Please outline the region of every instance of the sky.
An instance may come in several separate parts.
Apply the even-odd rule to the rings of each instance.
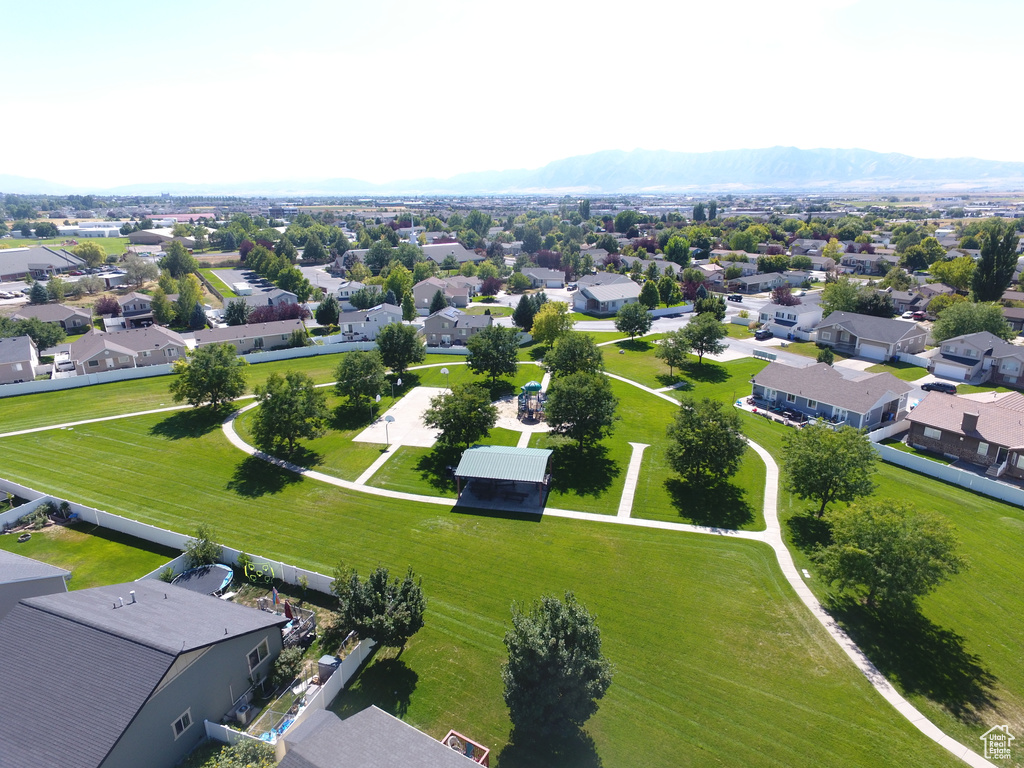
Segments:
[[[0,128],[0,173],[99,189],[125,184],[168,182],[215,183],[344,177],[376,182],[542,166],[553,160],[610,149],[697,152],[761,147],[856,148],[933,158],[965,157],[1024,162],[1019,76],[1024,64],[1018,36],[1024,25],[1024,3],[1019,0],[680,0],[631,2],[528,0],[504,3],[463,0],[198,1],[145,4],[108,0],[100,5],[55,0],[45,3],[5,3],[0,63],[8,82]]]

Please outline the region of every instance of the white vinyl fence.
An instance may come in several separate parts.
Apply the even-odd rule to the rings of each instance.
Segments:
[[[1024,507],[1024,490],[985,477],[887,446],[875,444],[874,447],[884,461],[928,475],[935,478],[1014,505]]]

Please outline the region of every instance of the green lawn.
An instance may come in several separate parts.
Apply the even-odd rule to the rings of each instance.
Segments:
[[[753,339],[753,332],[749,327],[734,323],[726,323],[725,326],[728,338],[743,339]]]
[[[788,352],[816,359],[821,350],[815,343],[807,341],[789,341],[786,350]],[[834,360],[856,359],[848,355],[841,354],[833,349]]]
[[[199,272],[203,274],[209,282],[212,285],[222,294],[225,299],[236,298],[237,294],[232,289],[230,285],[225,282],[218,273],[218,270],[210,268],[200,268]]]
[[[33,532],[30,541],[18,543],[15,535],[0,535],[0,548],[71,571],[72,576],[68,583],[69,589],[81,589],[136,580],[181,554],[181,552],[83,522],[70,526],[52,526]]]
[[[80,244],[87,242],[94,242],[103,248],[107,255],[120,255],[124,253],[129,242],[127,237],[107,238],[79,238],[63,237],[44,239],[31,239],[13,238],[0,241],[0,245],[12,248],[43,246],[54,248],[62,248],[65,240],[76,240]],[[72,250],[74,246],[69,246],[67,250]]]
[[[507,306],[483,304],[475,304],[463,310],[465,314],[474,315],[483,315],[488,314],[488,309],[490,315],[496,317],[503,317],[512,315],[513,309]]]
[[[973,394],[989,392],[1002,393],[1016,391],[1002,386],[984,385],[979,386],[964,384],[957,384],[957,394]]]
[[[927,375],[928,373],[927,369],[905,362],[896,361],[889,363],[870,366],[867,371],[873,373],[888,372],[900,379],[908,382],[917,380]]]
[[[907,453],[915,455],[940,463],[948,465],[953,462],[939,454],[921,451],[897,439],[883,441],[882,443],[888,447]]]
[[[501,697],[502,642],[511,603],[571,589],[599,618],[606,652],[616,669],[614,683],[586,729],[592,741],[556,761],[560,765],[634,766],[642,744],[644,766],[702,764],[737,765],[952,766],[955,760],[891,711],[794,596],[768,548],[756,543],[558,519],[520,520],[514,516],[462,514],[432,505],[392,502],[304,480],[242,455],[227,443],[216,424],[166,424],[167,415],[154,415],[2,440],[0,474],[147,522],[186,532],[206,521],[225,544],[329,573],[340,560],[364,572],[380,563],[399,571],[411,565],[422,578],[429,602],[426,625],[396,661],[381,654],[336,704],[343,713],[370,700],[439,738],[453,727],[492,747],[498,766],[541,764],[524,756],[521,747],[507,745],[510,724]],[[87,461],[53,463],[54,455],[86,457]],[[117,483],[96,467],[117,468]]]

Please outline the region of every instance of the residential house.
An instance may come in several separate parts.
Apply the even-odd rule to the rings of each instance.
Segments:
[[[38,351],[35,343],[28,335],[16,337],[0,337],[0,384],[14,383],[34,380],[37,369],[40,365]]]
[[[50,768],[173,768],[206,736],[204,721],[218,722],[248,698],[252,679],[265,681],[282,646],[281,627],[289,621],[284,617],[201,594],[153,579],[22,599],[0,622],[0,674],[5,694],[0,699],[0,762],[12,768],[43,766]],[[51,723],[40,736],[41,723]]]
[[[937,376],[958,381],[975,381],[979,383],[987,382],[1017,388],[1024,386],[1024,348],[1007,342],[988,332],[979,332],[953,337],[942,342],[938,349],[930,353],[932,359],[928,369]]]
[[[799,338],[807,338],[822,319],[822,310],[819,304],[821,294],[810,294],[801,298],[799,304],[790,306],[770,303],[760,309],[758,318],[764,328],[772,332],[774,336],[792,339],[795,335]]]
[[[905,440],[909,445],[939,453],[972,463],[990,467],[986,473],[994,478],[1005,475],[1019,479],[1024,478],[1024,395],[1013,393],[992,401],[979,401],[931,391],[906,418],[911,427]]]
[[[781,273],[771,272],[773,273],[758,273],[727,280],[726,284],[729,290],[750,294],[760,293],[769,291],[787,282]]]
[[[67,591],[67,580],[72,575],[69,571],[4,550],[0,550],[0,620],[22,599]]]
[[[556,270],[544,268],[527,268],[522,270],[522,274],[530,279],[533,288],[565,288],[565,274],[560,270]]]
[[[721,265],[714,263],[695,265],[695,268],[701,272],[704,276],[705,281],[712,285],[724,285],[724,269]]]
[[[726,262],[717,262],[720,267],[724,270],[728,270],[731,268],[739,269],[740,276],[751,276],[758,273],[758,268],[756,262],[746,261],[728,261]],[[704,262],[709,264],[713,264],[716,262]]]
[[[790,247],[790,254],[793,256],[800,255],[819,256],[822,250],[828,244],[828,240],[802,238],[794,240]]]
[[[609,273],[597,273],[599,274],[582,277],[577,283],[578,289],[573,295],[573,306],[576,311],[599,315],[614,315],[623,305],[638,302],[641,287],[626,276]]]
[[[250,307],[254,308],[262,306],[277,306],[283,304],[298,304],[298,299],[295,293],[279,288],[275,287],[264,291],[254,292],[250,295],[241,297]]]
[[[1013,330],[1019,334],[1024,330],[1024,308],[1020,307],[1005,307],[1003,310],[1003,317]]]
[[[131,292],[123,296],[117,298],[126,327],[131,328],[139,328],[153,324],[152,298],[148,295],[136,292]]]
[[[368,768],[470,768],[474,765],[489,765],[489,754],[480,754],[457,738],[449,743],[451,735],[443,743],[375,706],[371,706],[343,720],[329,710],[315,711],[286,732],[276,745],[280,768],[338,768],[342,766],[363,766]]]
[[[871,429],[887,422],[899,419],[906,411],[908,394],[915,387],[886,372],[855,380],[845,379],[841,373],[825,363],[819,363],[806,368],[798,368],[773,361],[751,379],[754,397],[770,405],[801,413],[810,418],[820,418],[849,425],[859,429]]]
[[[810,282],[811,275],[809,271],[793,270],[789,270],[781,274],[783,282],[795,288]]]
[[[86,262],[69,251],[42,246],[0,249],[0,281],[19,280],[29,276],[36,278],[85,268]]]
[[[153,326],[113,333],[90,330],[71,343],[68,354],[70,362],[78,374],[96,373],[101,371],[142,367],[171,363],[184,356],[187,348],[184,338],[177,333],[161,326]]]
[[[468,339],[485,328],[491,327],[493,320],[491,315],[470,315],[452,307],[447,307],[430,315],[425,319],[422,333],[428,347],[465,346]]]
[[[888,289],[882,289],[877,292],[888,295],[897,313],[903,313],[909,311],[924,311],[929,300],[922,294],[916,291],[903,291]]]
[[[811,270],[826,272],[836,268],[836,261],[832,258],[819,255],[808,255],[811,261]]]
[[[447,285],[454,290],[466,290],[470,299],[479,294],[483,282],[480,277],[473,276],[453,275],[444,278]]]
[[[33,305],[29,304],[20,308],[10,317],[15,320],[36,318],[43,322],[58,324],[65,331],[74,333],[88,329],[92,324],[92,315],[91,310],[58,304],[49,304]]]
[[[846,272],[870,275],[885,275],[892,266],[896,266],[899,262],[899,257],[893,253],[878,249],[873,253],[861,252],[845,253],[840,260],[840,264]]]
[[[358,310],[342,313],[339,317],[339,323],[340,333],[350,340],[374,341],[383,327],[393,323],[401,323],[403,319],[402,309],[398,306],[384,303],[367,310]]]
[[[747,263],[750,258],[757,254],[749,254],[743,250],[712,249],[709,258],[724,264],[735,262],[743,263]]]
[[[916,323],[896,319],[882,318],[848,312],[838,311],[830,314],[818,326],[815,336],[818,344],[832,347],[843,354],[859,356],[878,361],[888,360],[900,353],[917,354],[924,351],[928,331]]]
[[[133,232],[128,235],[129,242],[133,244],[150,245],[162,245],[174,241],[180,242],[185,248],[190,249],[195,248],[195,241],[193,237],[187,236],[174,236],[172,227],[166,228],[158,228]]]
[[[191,336],[197,348],[217,343],[228,343],[233,345],[237,354],[246,354],[251,352],[288,347],[292,333],[296,331],[305,332],[305,327],[301,319],[289,319],[265,323],[247,324],[207,329],[196,331]],[[184,340],[188,341],[190,337],[186,335]]]
[[[460,265],[466,262],[480,262],[487,258],[485,253],[479,253],[466,249],[460,243],[429,244],[421,247],[424,256],[440,265],[451,255]]]
[[[430,313],[430,307],[434,297],[439,290],[451,306],[463,308],[467,307],[469,303],[472,289],[468,284],[456,282],[449,279],[437,277],[429,277],[413,286],[413,299],[419,315],[426,315]]]
[[[336,291],[336,294],[341,311],[346,311],[355,309],[351,303],[351,296],[367,286],[359,281],[347,280],[340,283]]]

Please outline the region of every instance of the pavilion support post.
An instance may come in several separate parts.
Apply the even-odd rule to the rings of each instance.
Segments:
[[[461,497],[461,478],[457,476],[456,478],[457,482],[457,497]]]

